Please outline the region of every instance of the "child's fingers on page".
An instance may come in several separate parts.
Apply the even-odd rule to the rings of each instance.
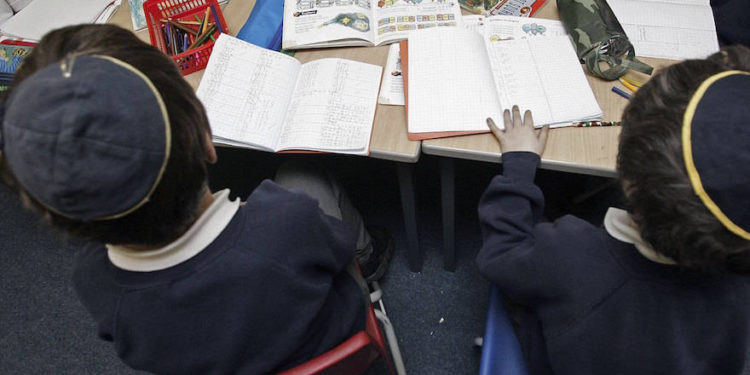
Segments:
[[[507,109],[505,109],[503,113],[503,119],[505,127],[505,130],[508,130],[513,128],[513,123],[511,120],[511,114],[509,110]]]
[[[533,129],[533,119],[532,114],[530,110],[526,110],[524,113],[523,121],[524,125]]]
[[[522,120],[519,107],[515,105],[512,107],[513,111],[512,115],[513,125],[516,126],[522,125]]]
[[[502,135],[502,131],[497,126],[492,118],[488,117],[486,121],[491,131],[495,136],[495,137],[499,139]]]

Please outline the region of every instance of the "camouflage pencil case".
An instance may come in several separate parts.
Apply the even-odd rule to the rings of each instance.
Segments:
[[[592,74],[607,80],[614,80],[623,75],[630,69],[649,74],[653,71],[652,67],[642,62],[635,57],[635,51],[614,13],[605,0],[557,0],[560,17],[575,47],[578,56]],[[606,64],[603,71],[602,63]]]

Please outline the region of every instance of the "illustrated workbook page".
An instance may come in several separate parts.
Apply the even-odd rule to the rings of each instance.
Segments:
[[[482,37],[473,31],[460,28],[434,28],[413,33],[409,36],[408,51],[408,132],[416,133],[459,131],[465,132],[490,131],[485,121],[488,116],[493,117],[498,125],[502,126],[502,113],[494,84],[487,54]]]
[[[614,12],[629,39],[633,45],[638,56],[643,56],[678,60],[685,59],[702,59],[719,50],[717,35],[712,11],[709,0],[609,0],[608,3]]]
[[[266,150],[275,150],[283,125],[301,64],[294,58],[250,44],[225,34],[221,34],[214,46],[209,62],[196,93],[206,109],[215,142],[232,145],[258,148]]]
[[[494,15],[508,15],[529,17],[535,13],[547,0],[457,0],[462,7],[470,12],[487,16]]]
[[[482,34],[486,34],[487,39],[494,42],[497,41],[517,39],[535,38],[551,36],[566,36],[565,27],[561,21],[544,19],[501,15],[497,16],[485,17],[481,22],[481,27],[477,31]],[[468,17],[482,17],[480,16],[465,16]]]
[[[436,27],[451,27],[461,25],[461,8],[455,0],[372,0],[375,32],[374,42],[378,45],[385,44],[406,39],[410,31]]]
[[[374,45],[374,33],[372,19],[371,0],[284,0],[283,37],[282,43],[284,49],[342,46],[367,45]]]
[[[573,48],[567,36],[556,36],[503,40],[494,40],[489,29],[485,29],[485,41],[502,109],[508,109],[517,104],[521,110],[531,110],[535,125],[567,126],[575,122],[601,119],[602,114]]]
[[[278,146],[278,150],[318,150],[363,155],[368,153],[382,70],[380,66],[348,60],[331,58],[312,61],[302,66],[285,121],[288,125],[283,129]]]

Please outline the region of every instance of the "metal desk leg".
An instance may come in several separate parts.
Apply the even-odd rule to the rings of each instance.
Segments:
[[[456,267],[455,246],[455,175],[454,160],[451,158],[441,158],[440,163],[441,189],[443,228],[444,264],[444,269],[450,271],[454,271]]]
[[[414,181],[414,163],[409,163],[397,162],[396,164],[405,226],[408,245],[407,254],[407,260],[411,271],[416,272],[420,272],[422,268],[422,259],[419,248],[416,215],[416,211]]]

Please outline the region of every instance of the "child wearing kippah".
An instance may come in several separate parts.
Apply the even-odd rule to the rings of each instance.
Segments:
[[[586,374],[738,374],[750,368],[750,156],[750,49],[738,46],[725,49],[703,60],[690,60],[665,68],[637,91],[623,114],[617,168],[628,211],[610,208],[601,228],[569,215],[552,222],[541,222],[545,198],[533,180],[546,140],[546,130],[534,131],[530,111],[522,119],[518,108],[505,113],[505,130],[499,130],[489,118],[490,127],[502,146],[503,173],[493,179],[479,203],[479,215],[484,242],[476,260],[481,272],[496,285],[515,308],[513,312],[526,363],[531,373]]]
[[[113,342],[120,358],[132,368],[157,373],[188,374],[266,374],[288,368],[326,352],[364,328],[369,295],[354,263],[355,253],[366,277],[381,277],[393,246],[385,236],[372,238],[341,189],[328,175],[297,165],[283,165],[274,181],[263,181],[243,203],[230,200],[228,189],[212,194],[207,185],[207,164],[217,161],[204,108],[170,59],[126,30],[110,25],[83,25],[59,29],[45,36],[19,69],[5,104],[0,133],[0,169],[26,202],[58,228],[91,241],[78,255],[73,277],[77,293],[97,323],[100,338]]]

